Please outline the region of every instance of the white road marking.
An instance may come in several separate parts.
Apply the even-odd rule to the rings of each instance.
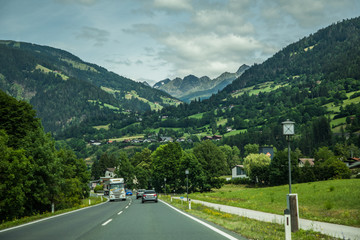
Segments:
[[[238,240],[238,239],[216,228],[196,218],[181,211],[169,204],[161,200],[160,201],[173,209],[178,212],[184,215],[197,222],[214,231],[227,238],[227,239],[234,240]]]
[[[109,220],[103,223],[102,226],[104,226],[108,224],[108,223],[112,221],[112,219],[109,219]]]
[[[0,229],[0,233],[19,228],[33,224],[44,221],[54,218],[59,217],[65,215],[72,214],[72,213],[84,210],[91,208],[100,206],[104,204],[108,203],[109,199],[107,199],[107,201],[102,203],[86,207],[71,211],[60,214],[59,214],[52,216],[41,219],[27,223],[13,227],[8,228],[1,230]]]
[[[121,211],[116,215],[120,215],[123,211]]]
[[[126,209],[130,206],[126,206],[125,209]]]

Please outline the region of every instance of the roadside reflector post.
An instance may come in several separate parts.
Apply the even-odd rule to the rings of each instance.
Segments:
[[[293,232],[297,232],[299,229],[299,220],[298,199],[298,195],[296,194],[288,194],[287,197],[287,210],[288,208],[290,212],[291,224],[291,231]]]
[[[89,205],[91,205],[91,199],[89,199]]]
[[[51,206],[51,212],[54,213],[54,203],[52,203]]]
[[[290,211],[289,209],[285,209],[284,212],[284,216],[285,232],[285,239],[287,240],[291,240],[291,220]]]
[[[189,206],[189,210],[191,210],[191,199],[188,199]]]
[[[171,203],[173,200],[172,195],[171,197]]]
[[[103,196],[101,196],[101,202],[103,202]]]

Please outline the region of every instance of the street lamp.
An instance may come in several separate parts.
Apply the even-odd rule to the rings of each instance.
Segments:
[[[291,168],[290,151],[290,138],[293,134],[294,136],[294,124],[296,123],[289,120],[282,122],[283,128],[283,135],[285,135],[287,139],[288,143],[288,158],[289,176],[289,192],[291,195]]]
[[[164,178],[165,186],[165,196],[166,194],[166,177]]]
[[[283,135],[285,135],[287,139],[288,143],[288,154],[289,174],[289,193],[287,196],[287,209],[290,210],[286,212],[290,213],[288,212],[290,211],[291,232],[295,232],[298,231],[299,227],[298,203],[298,201],[297,194],[291,194],[291,169],[290,148],[290,138],[295,134],[294,129],[294,124],[296,123],[288,120],[284,122],[282,122],[283,126]],[[291,238],[291,234],[290,232],[290,236]]]
[[[187,169],[186,168],[185,173],[187,177],[187,202],[188,200],[188,180],[189,170]]]

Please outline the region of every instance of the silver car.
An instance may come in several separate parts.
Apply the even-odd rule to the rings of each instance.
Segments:
[[[142,203],[146,202],[147,201],[155,201],[157,204],[158,200],[158,197],[156,192],[154,191],[156,190],[145,190],[145,191],[142,196]]]

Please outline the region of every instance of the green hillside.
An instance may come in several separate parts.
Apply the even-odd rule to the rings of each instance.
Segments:
[[[85,122],[89,125],[94,124],[107,124],[116,119],[123,119],[124,115],[135,114],[150,110],[158,110],[166,106],[179,104],[178,100],[163,92],[125,78],[96,65],[84,62],[77,57],[63,50],[28,43],[9,41],[0,41],[0,89],[17,98],[28,101],[33,105],[42,121],[46,131],[59,132],[71,126]],[[133,97],[127,97],[131,93]]]
[[[193,135],[201,136],[218,134],[223,136],[222,144],[237,145],[240,149],[249,143],[256,143],[260,145],[270,145],[280,148],[287,146],[281,131],[281,122],[287,119],[295,121],[297,136],[294,143],[306,155],[310,156],[318,146],[331,146],[341,139],[348,138],[349,142],[358,145],[358,132],[360,128],[360,99],[358,95],[360,87],[360,17],[334,24],[296,42],[287,46],[263,63],[252,66],[240,77],[222,91],[208,99],[200,102],[195,100],[188,104],[183,104],[164,108],[160,111],[148,113],[142,116],[141,121],[135,120],[140,124],[138,128],[125,131],[125,125],[121,125],[120,129],[115,127],[103,134],[108,138],[114,138],[121,134],[138,134],[146,131],[150,135],[155,132],[151,130],[162,128],[162,135],[189,137]]]

